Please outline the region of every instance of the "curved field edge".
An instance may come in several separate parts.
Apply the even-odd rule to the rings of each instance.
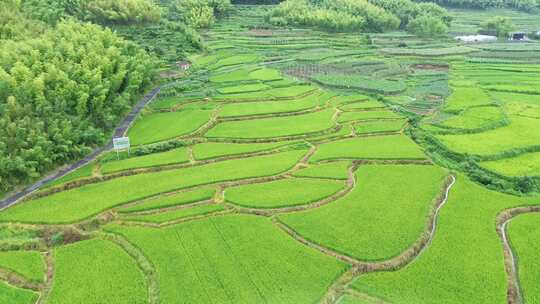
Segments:
[[[457,181],[450,194],[448,203],[441,210],[436,232],[429,249],[407,266],[393,272],[379,272],[362,275],[350,286],[361,292],[396,303],[423,302],[436,298],[449,303],[463,303],[463,301],[472,301],[476,303],[507,303],[507,276],[504,266],[504,257],[494,220],[500,212],[511,207],[534,204],[534,200],[507,195],[485,189],[475,184],[463,176],[459,176]],[[401,285],[399,289],[392,289],[389,281]],[[471,248],[471,243],[478,244]],[[455,286],[449,290],[447,286]]]
[[[283,214],[279,216],[280,220],[299,234],[316,243],[359,260],[370,261],[381,261],[390,259],[399,255],[413,244],[425,231],[426,222],[429,218],[433,204],[441,194],[440,186],[445,183],[446,172],[439,168],[427,165],[360,165],[356,171],[354,189],[336,201],[320,208],[289,214]],[[408,177],[415,176],[414,180]]]
[[[102,301],[118,303],[148,303],[148,295],[145,276],[131,257],[115,243],[97,238],[59,247],[54,250],[55,272],[51,291],[45,303],[104,303]]]
[[[205,302],[210,297],[225,303],[252,303],[262,301],[285,303],[316,302],[333,280],[348,268],[346,264],[325,256],[314,250],[305,248],[276,229],[267,218],[250,215],[220,215],[196,221],[187,222],[158,229],[153,228],[115,225],[108,226],[105,230],[121,235],[141,249],[155,267],[159,274],[160,298],[166,302],[183,297],[186,301]],[[169,263],[171,257],[175,258],[177,264],[173,268]],[[210,277],[203,274],[210,272],[214,275]],[[272,248],[281,252],[277,256]],[[206,242],[199,242],[202,237]]]
[[[23,202],[5,210],[0,215],[0,221],[10,222],[45,223],[70,223],[86,219],[106,210],[114,207],[161,193],[208,184],[280,174],[294,167],[307,152],[304,150],[293,150],[272,155],[220,162],[202,166],[123,177],[100,183],[93,184],[57,193],[34,200]],[[211,172],[220,172],[217,175]]]

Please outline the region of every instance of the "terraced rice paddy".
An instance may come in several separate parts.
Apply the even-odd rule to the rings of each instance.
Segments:
[[[264,19],[267,6],[236,6],[237,11],[203,33],[207,51],[189,56],[192,66],[184,76],[163,86],[160,95],[148,105],[127,132],[133,146],[129,154],[104,153],[91,163],[51,183],[12,206],[0,211],[0,303],[162,304],[181,303],[303,303],[490,304],[539,302],[538,214],[528,214],[538,209],[540,186],[540,69],[537,43],[459,44],[452,40],[422,39],[404,32],[364,34],[354,33],[326,33],[308,29],[271,27]],[[450,10],[456,19],[451,33],[473,33],[491,12]],[[497,13],[515,17],[518,25],[531,30],[540,24],[528,14],[497,9]]]
[[[509,223],[508,233],[515,253],[518,258],[518,270],[523,296],[524,303],[534,303],[540,301],[540,289],[537,283],[537,275],[540,270],[540,264],[535,257],[540,243],[540,213],[531,214],[519,215]]]
[[[349,193],[332,204],[313,210],[280,216],[280,220],[303,236],[316,243],[362,260],[384,260],[395,256],[409,247],[422,234],[429,211],[442,186],[446,173],[442,170],[433,166],[393,165],[367,165],[358,167],[355,180],[358,186]],[[407,176],[414,176],[414,179],[407,179]]]

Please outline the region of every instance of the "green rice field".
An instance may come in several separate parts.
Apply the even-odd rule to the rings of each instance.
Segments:
[[[422,37],[412,34],[405,19],[399,28],[370,33],[353,30],[328,32],[308,24],[311,20],[269,16],[276,5],[235,5],[221,16],[219,1],[205,4],[217,17],[207,28],[175,27],[173,32],[192,37],[200,50],[179,51],[177,61],[166,63],[155,53],[160,74],[153,81],[162,90],[145,106],[124,134],[131,140],[130,152],[101,151],[87,164],[48,183],[0,211],[0,304],[224,304],[439,304],[540,304],[540,213],[540,167],[540,41],[509,42],[503,37],[492,43],[460,43],[454,36],[476,34],[492,16],[507,16],[517,31],[540,31],[539,14],[509,9],[447,9],[453,19],[442,37]],[[182,6],[192,2],[178,1],[175,13],[166,12],[171,0],[158,2],[162,20],[188,21]],[[368,10],[377,4],[396,1],[338,2],[339,14],[345,14],[345,3]],[[32,86],[53,86],[54,77],[44,72],[45,76],[33,75]],[[9,78],[0,65],[0,90],[19,79]],[[20,115],[23,108],[14,110],[0,101],[0,114]],[[43,155],[28,142],[25,152],[38,158]],[[96,71],[95,75],[123,71],[119,62],[108,71]],[[357,17],[367,24],[389,21],[368,18],[370,14]],[[14,160],[9,144],[0,143],[0,150]],[[17,63],[5,62],[12,70],[26,77]],[[309,14],[296,6],[291,9],[298,18]],[[157,24],[134,23],[135,32]],[[319,9],[311,15],[325,21],[325,10]],[[406,0],[391,8],[398,16]],[[59,151],[77,143],[57,143]],[[101,96],[110,103],[109,93],[89,92]],[[191,65],[185,70],[178,65],[186,60]],[[0,117],[0,124],[8,126],[10,121]],[[60,165],[55,158],[45,162]],[[68,156],[74,160],[84,152]],[[94,136],[91,131],[77,136]]]

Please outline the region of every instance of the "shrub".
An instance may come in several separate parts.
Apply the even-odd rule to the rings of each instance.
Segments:
[[[423,37],[438,37],[446,35],[448,31],[448,28],[442,20],[438,18],[431,16],[425,15],[416,18],[411,21],[408,25],[408,30],[418,36]]]
[[[283,2],[268,15],[268,21],[275,25],[297,25],[315,27],[331,31],[357,31],[380,32],[397,29],[399,27],[406,28],[410,21],[421,16],[428,16],[439,21],[435,24],[437,32],[446,32],[445,27],[449,25],[452,19],[447,10],[433,3],[423,3],[419,4],[409,0],[288,0]]]
[[[482,31],[491,32],[500,37],[503,37],[508,35],[515,27],[511,21],[511,20],[506,17],[498,16],[496,16],[492,18],[481,24]]]
[[[170,14],[175,18],[187,24],[196,28],[209,28],[215,21],[216,17],[221,17],[227,15],[232,8],[229,0],[175,0],[170,7]]]

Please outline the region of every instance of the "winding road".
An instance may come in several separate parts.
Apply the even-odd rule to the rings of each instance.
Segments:
[[[112,149],[112,138],[106,145],[95,149],[88,155],[82,159],[66,167],[64,167],[52,174],[42,178],[33,184],[21,190],[12,193],[2,200],[0,202],[0,210],[7,208],[33,192],[39,189],[46,184],[64,176],[69,173],[91,162],[102,153]],[[162,87],[157,87],[143,97],[141,99],[132,109],[129,113],[116,128],[113,134],[113,138],[124,136],[131,125],[135,120],[142,109],[155,98],[160,91]]]

